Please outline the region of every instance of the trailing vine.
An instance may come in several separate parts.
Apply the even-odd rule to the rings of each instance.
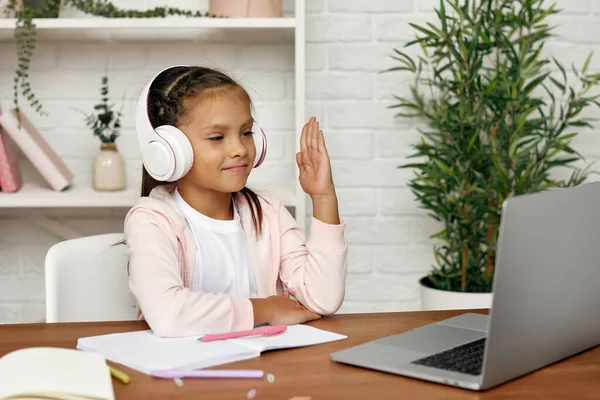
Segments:
[[[20,95],[24,97],[35,111],[42,116],[47,115],[42,105],[36,97],[29,83],[29,74],[31,61],[36,43],[36,26],[33,20],[37,18],[58,18],[61,7],[70,6],[88,14],[109,18],[163,18],[169,16],[182,16],[195,18],[202,17],[217,17],[207,12],[193,11],[167,7],[157,7],[146,10],[126,10],[118,8],[108,0],[37,0],[9,0],[5,12],[7,16],[11,16],[16,19],[15,34],[17,53],[17,66],[15,72],[13,86],[13,103],[20,123],[20,114],[19,99]]]

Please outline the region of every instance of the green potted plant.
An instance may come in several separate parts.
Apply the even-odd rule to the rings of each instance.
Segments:
[[[590,119],[584,117],[584,110],[593,105],[600,105],[591,90],[597,87],[600,74],[587,72],[591,53],[580,70],[572,68],[578,83],[577,88],[568,85],[566,71],[558,60],[543,55],[542,48],[552,29],[546,22],[547,17],[558,12],[553,5],[547,6],[545,0],[442,0],[436,12],[438,21],[424,25],[409,24],[416,30],[416,39],[407,43],[404,47],[421,46],[417,59],[396,48],[393,57],[399,64],[387,71],[404,71],[415,78],[408,94],[396,97],[397,102],[390,107],[399,109],[398,117],[418,118],[424,122],[421,141],[413,146],[412,162],[399,167],[414,169],[415,175],[408,184],[420,206],[443,227],[431,237],[437,240],[434,249],[436,263],[431,272],[420,280],[422,305],[426,309],[490,307],[496,245],[503,201],[510,196],[581,184],[591,172],[583,157],[571,145],[579,130],[590,126]]]
[[[7,0],[4,10],[5,15],[16,18],[15,37],[17,52],[17,66],[15,72],[13,89],[13,103],[20,122],[20,109],[19,100],[20,96],[25,97],[31,107],[41,116],[47,115],[29,83],[30,67],[36,44],[36,26],[33,19],[42,18],[58,18],[61,8],[67,6],[72,7],[84,13],[107,18],[162,18],[173,15],[191,17],[216,17],[215,15],[205,12],[184,10],[167,6],[154,8],[146,10],[126,10],[120,9],[107,0]]]
[[[117,148],[116,141],[120,134],[121,125],[120,120],[122,116],[121,111],[113,111],[114,104],[108,104],[109,94],[108,78],[106,75],[101,78],[101,101],[94,106],[94,112],[90,114],[85,114],[85,118],[86,126],[92,130],[93,134],[99,138],[101,142],[101,148],[93,163],[92,180],[94,189],[100,191],[117,191],[125,189],[126,185],[125,163],[123,158]]]

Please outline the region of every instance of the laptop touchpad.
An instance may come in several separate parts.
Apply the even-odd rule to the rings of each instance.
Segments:
[[[432,324],[403,333],[376,340],[377,344],[426,353],[434,353],[458,346],[465,343],[480,339],[486,336],[485,332],[436,324]]]

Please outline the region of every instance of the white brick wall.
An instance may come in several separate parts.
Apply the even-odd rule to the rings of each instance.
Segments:
[[[433,8],[440,3],[436,0],[307,0],[307,115],[316,115],[322,122],[331,155],[342,215],[347,221],[347,238],[349,245],[349,270],[346,300],[341,312],[413,310],[419,307],[417,281],[433,264],[432,241],[426,238],[439,227],[419,209],[406,185],[412,171],[396,169],[397,165],[404,163],[419,135],[412,121],[395,121],[393,111],[385,107],[393,103],[393,95],[405,93],[411,77],[400,73],[379,74],[394,64],[389,56],[394,48],[412,37],[408,22],[421,22],[434,17]],[[128,180],[139,180],[139,152],[136,146],[130,100],[135,98],[146,79],[158,69],[173,63],[200,63],[225,69],[248,86],[256,104],[257,116],[270,135],[269,162],[251,177],[257,183],[291,178],[294,160],[293,125],[293,46],[277,44],[273,38],[258,33],[240,44],[223,35],[219,43],[181,42],[158,43],[110,42],[41,43],[37,46],[32,71],[32,84],[50,115],[34,119],[44,135],[82,181],[89,181],[92,159],[98,150],[98,143],[84,126],[82,118],[73,108],[88,111],[97,99],[100,76],[108,64],[112,96],[117,102],[126,90],[125,129],[118,143],[122,153],[127,160]],[[13,212],[1,211],[0,221],[0,322],[36,321],[44,317],[43,258],[47,250],[58,238],[29,224]],[[554,19],[558,37],[548,42],[546,53],[555,55],[567,66],[573,62],[580,66],[590,49],[600,50],[600,0],[561,0],[558,5],[565,12]],[[77,210],[66,211],[45,210],[84,235],[121,230],[124,210]],[[0,42],[0,99],[4,107],[11,106],[14,44]],[[597,131],[585,130],[577,141],[577,149],[589,156],[600,156],[600,136]],[[144,7],[160,3],[153,0],[121,0],[120,5]],[[206,8],[207,0],[178,0],[177,6]],[[599,56],[589,66],[594,70],[600,70]],[[290,12],[292,1],[285,0],[285,10]],[[262,43],[250,42],[260,38]]]

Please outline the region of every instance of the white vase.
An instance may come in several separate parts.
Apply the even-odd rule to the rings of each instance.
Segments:
[[[112,143],[102,143],[101,150],[94,160],[93,167],[93,186],[96,191],[115,191],[124,190],[126,186],[125,171],[125,164],[123,158],[117,149],[116,144]]]
[[[209,7],[209,12],[214,15],[238,18],[277,18],[282,17],[282,0],[210,0]]]
[[[426,284],[430,281],[425,277],[419,280],[421,301],[421,310],[443,310],[470,309],[491,308],[493,295],[492,293],[480,293],[458,292],[435,289]]]

